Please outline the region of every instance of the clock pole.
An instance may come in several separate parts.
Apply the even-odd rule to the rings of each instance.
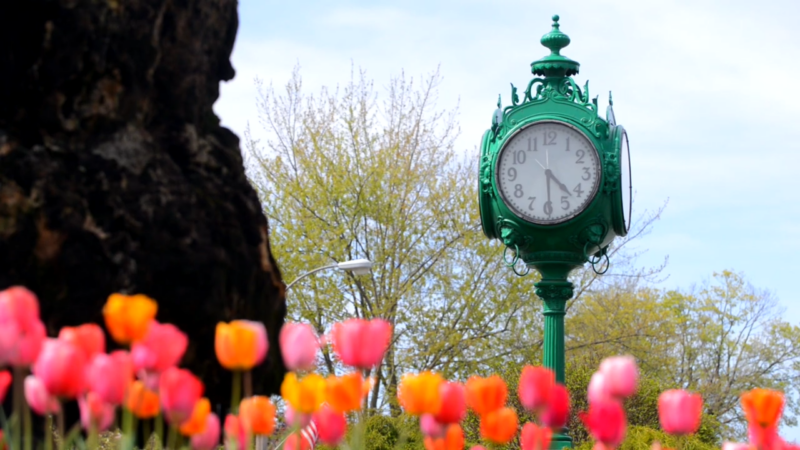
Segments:
[[[588,84],[580,88],[571,77],[579,73],[580,63],[561,55],[562,49],[570,44],[570,38],[560,30],[559,17],[553,16],[552,30],[541,38],[541,44],[550,50],[550,54],[531,63],[532,78],[522,94],[511,84],[511,104],[504,107],[498,100],[498,109],[493,113],[491,127],[482,138],[479,174],[479,204],[482,228],[488,238],[501,240],[506,247],[505,262],[518,276],[525,276],[532,267],[542,276],[535,284],[535,292],[543,304],[544,326],[543,365],[554,371],[557,382],[565,384],[565,318],[567,302],[574,296],[574,285],[569,280],[569,272],[590,262],[595,270],[608,267],[607,249],[617,236],[626,236],[629,227],[630,201],[622,192],[630,192],[627,138],[624,128],[616,123],[610,102],[604,119],[599,116],[597,98],[590,98]],[[539,125],[554,124],[554,131],[571,129],[586,138],[579,148],[576,141],[564,141],[538,134]],[[549,190],[552,180],[558,182],[560,202],[556,203],[564,215],[552,217],[553,205],[540,211],[545,181]],[[550,449],[570,448],[573,444],[565,428],[554,434]],[[545,165],[535,158],[537,145],[548,146],[551,161]],[[559,173],[553,174],[550,170],[554,150],[561,162]],[[579,206],[575,206],[573,192],[578,197],[586,191],[586,196]],[[536,162],[545,172],[530,169]],[[592,189],[584,189],[591,179]]]

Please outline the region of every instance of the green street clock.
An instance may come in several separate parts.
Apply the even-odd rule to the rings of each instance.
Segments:
[[[534,76],[520,97],[515,85],[511,84],[511,104],[503,108],[500,100],[492,119],[492,126],[482,137],[479,179],[479,202],[482,226],[486,237],[502,240],[506,247],[506,263],[519,275],[525,275],[531,267],[541,274],[535,293],[544,301],[545,329],[544,364],[554,370],[559,381],[564,382],[564,317],[567,301],[573,296],[573,285],[567,278],[571,271],[589,261],[596,269],[608,266],[607,249],[615,237],[627,235],[630,225],[631,203],[631,177],[628,138],[625,129],[616,123],[611,95],[605,118],[600,117],[597,98],[591,99],[587,83],[581,89],[572,78],[579,71],[579,63],[559,54],[570,42],[570,38],[559,30],[559,16],[554,16],[551,31],[542,37],[541,44],[550,49],[551,54],[530,64]],[[564,433],[554,437],[553,448],[569,447],[572,443]]]

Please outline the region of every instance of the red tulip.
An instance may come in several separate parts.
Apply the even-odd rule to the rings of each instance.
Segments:
[[[424,414],[420,416],[420,429],[423,435],[433,437],[435,438],[443,435],[445,431],[445,427],[442,423],[438,422],[434,416],[430,414]]]
[[[750,443],[760,450],[786,450],[783,440],[779,435],[777,425],[774,425],[763,427],[753,423],[749,423],[748,426],[748,438]]]
[[[595,372],[592,376],[589,383],[587,395],[589,404],[610,400],[614,400],[609,391],[609,387],[606,381],[606,375],[601,372]]]
[[[289,371],[304,371],[313,370],[316,362],[316,357],[320,344],[311,326],[307,324],[293,323],[285,323],[281,329],[279,337],[279,343],[284,363]]]
[[[228,449],[235,448],[242,449],[247,448],[247,434],[242,421],[236,416],[229,413],[226,417],[224,424],[225,442],[225,448]]]
[[[327,405],[323,405],[321,409],[314,413],[312,421],[316,426],[319,439],[324,443],[331,446],[337,446],[344,436],[346,431],[347,425],[346,419],[344,413],[335,410]]]
[[[659,418],[663,429],[667,433],[675,435],[685,435],[694,433],[699,429],[702,414],[703,404],[703,398],[698,394],[693,394],[683,390],[668,390],[660,394],[658,401]]]
[[[345,365],[365,369],[370,369],[380,364],[391,340],[392,332],[392,325],[387,321],[380,319],[373,319],[369,321],[361,319],[350,319],[344,322],[335,324],[333,328],[332,335],[334,350]]]
[[[12,381],[12,374],[7,370],[3,370],[5,371],[0,372],[0,404],[4,401],[6,395],[9,387]]]
[[[521,450],[548,450],[552,437],[552,429],[545,427],[540,427],[533,423],[528,422],[524,425],[521,432],[520,440]]]
[[[45,387],[41,380],[32,375],[28,375],[24,381],[24,394],[26,401],[34,412],[43,416],[50,414],[54,414],[59,412],[61,408],[58,399],[50,394]]]
[[[101,327],[96,324],[90,323],[75,327],[65,327],[60,330],[58,339],[69,342],[84,351],[87,361],[90,361],[96,354],[105,353],[105,336]]]
[[[524,408],[530,411],[538,411],[546,406],[551,391],[555,383],[555,375],[552,370],[542,367],[525,366],[521,374],[518,389],[518,395],[521,403]]]
[[[188,346],[188,336],[172,324],[162,324],[153,320],[148,327],[143,339],[133,344],[131,353],[136,373],[142,370],[154,372],[162,372],[170,367],[177,366],[184,354]]]
[[[53,339],[47,339],[44,344],[42,350],[33,366],[33,374],[42,382],[49,393],[54,396],[65,399],[74,399],[83,392],[85,385],[85,379],[87,363],[84,351],[69,342]]]
[[[588,413],[580,413],[579,416],[595,440],[603,444],[607,449],[616,448],[624,439],[626,428],[626,420],[625,413],[621,404],[616,401],[606,401],[592,404],[589,407]]]
[[[191,448],[194,450],[213,450],[217,448],[219,444],[220,432],[221,430],[219,418],[214,413],[210,413],[206,419],[206,425],[204,431],[191,437]]]
[[[109,428],[113,422],[115,411],[114,405],[104,402],[95,392],[90,392],[85,396],[78,397],[78,402],[80,411],[81,423],[85,430],[103,431]]]
[[[286,438],[283,446],[283,450],[313,450],[313,447],[309,441],[303,434],[293,433]]]
[[[569,416],[570,401],[568,391],[562,384],[555,383],[552,388],[547,402],[541,415],[541,420],[544,425],[554,429],[559,429],[565,426]]]
[[[124,402],[127,389],[134,380],[133,362],[129,353],[120,349],[109,354],[102,353],[95,356],[91,361],[86,372],[87,382],[89,390],[95,393],[105,402],[115,405],[120,405]]]
[[[204,387],[202,382],[188,370],[171,367],[162,373],[159,383],[159,393],[163,410],[169,423],[178,426],[191,416],[196,403],[202,396],[204,391]]]
[[[0,292],[0,363],[7,363],[17,367],[23,367],[30,366],[37,358],[46,337],[45,327],[39,319],[39,305],[35,295],[24,287],[13,287]]]
[[[445,382],[440,385],[441,407],[439,411],[435,416],[436,421],[441,424],[449,424],[461,422],[466,414],[466,390],[464,385],[454,382]]]
[[[605,375],[606,389],[609,394],[616,397],[626,398],[631,396],[636,392],[638,381],[638,371],[635,360],[632,356],[617,356],[607,358],[602,361],[600,365],[599,371]]]

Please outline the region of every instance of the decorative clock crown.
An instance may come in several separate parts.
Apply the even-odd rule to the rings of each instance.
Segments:
[[[580,64],[577,62],[560,54],[561,49],[569,45],[570,41],[569,36],[560,31],[559,16],[555,14],[552,18],[553,22],[551,31],[543,36],[540,41],[542,45],[551,50],[551,54],[531,63],[531,68],[534,75],[542,75],[546,77],[562,77],[576,75],[579,71]]]

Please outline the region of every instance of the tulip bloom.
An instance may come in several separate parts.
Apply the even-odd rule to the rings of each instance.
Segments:
[[[316,411],[321,405],[324,400],[326,385],[325,379],[318,374],[312,373],[299,380],[294,372],[289,372],[286,375],[281,386],[281,395],[286,402],[293,408],[295,412],[303,414],[310,414]]]
[[[216,355],[221,365],[229,370],[249,370],[262,362],[266,356],[268,349],[268,343],[266,330],[263,324],[259,322],[240,320],[235,320],[229,323],[219,322],[216,328],[215,343]]]
[[[207,398],[202,398],[196,402],[190,417],[180,425],[179,432],[185,436],[191,436],[202,433],[204,432],[207,421],[211,409],[210,402]]]
[[[466,415],[466,390],[464,385],[454,382],[445,382],[440,385],[441,407],[435,418],[438,423],[445,424],[460,423]]]
[[[24,287],[17,286],[0,291],[0,363],[7,363],[16,367],[26,367],[31,365],[37,358],[46,337],[45,327],[39,318],[39,307],[37,298],[33,293]]]
[[[275,422],[275,413],[276,409],[268,397],[262,396],[253,396],[242,400],[239,407],[239,418],[246,432],[250,435],[266,436],[273,433]]]
[[[293,433],[285,439],[284,443],[283,450],[313,450],[311,443],[303,436],[297,433]]]
[[[624,438],[626,429],[626,420],[625,413],[622,406],[619,402],[612,400],[589,405],[588,413],[581,413],[578,415],[595,440],[601,443],[607,448],[617,448]]]
[[[528,422],[524,425],[521,432],[520,440],[521,450],[548,450],[552,437],[552,430],[547,427],[540,427],[533,423]]]
[[[563,428],[566,424],[569,417],[570,401],[569,394],[567,390],[563,385],[556,383],[551,390],[547,403],[541,415],[542,424],[555,429]]]
[[[468,379],[466,385],[466,395],[467,403],[480,417],[505,406],[507,399],[508,391],[507,386],[503,379],[497,375],[493,375],[487,378],[473,376]]]
[[[480,433],[482,437],[498,444],[505,444],[513,440],[517,433],[518,425],[518,419],[515,410],[506,406],[483,415],[480,420]]]
[[[603,373],[598,371],[593,374],[589,382],[587,395],[588,403],[590,404],[614,399],[614,397],[610,394],[608,384],[606,381],[606,375]]]
[[[744,410],[747,421],[752,425],[756,425],[765,428],[775,427],[781,417],[784,404],[784,397],[782,393],[778,391],[757,388],[741,394],[741,403]]]
[[[160,412],[160,403],[158,394],[148,389],[142,381],[136,381],[129,386],[127,398],[125,404],[126,408],[132,412],[138,419],[147,419],[155,417]]]
[[[627,398],[635,394],[638,382],[638,371],[635,360],[632,356],[618,356],[606,358],[600,364],[599,371],[605,375],[605,383],[608,394],[615,397],[623,398]]]
[[[525,366],[521,374],[518,389],[518,396],[523,407],[529,411],[537,412],[546,406],[551,390],[555,384],[555,375],[552,370],[542,367]]]
[[[129,354],[125,351],[118,350],[108,354],[101,353],[96,355],[89,364],[86,374],[89,390],[99,395],[102,400],[113,405],[119,405],[124,402],[126,391],[134,379],[133,363]]]
[[[308,324],[290,323],[285,323],[282,327],[279,336],[279,343],[284,363],[289,371],[308,371],[313,370],[316,362],[316,357],[320,344],[312,327]]]
[[[188,346],[188,336],[172,324],[162,324],[154,320],[150,324],[146,333],[141,340],[132,345],[131,354],[136,374],[143,370],[154,372],[162,372],[170,367],[177,366],[184,354]]]
[[[722,444],[721,450],[755,450],[755,447],[750,444],[746,443],[741,443],[727,442],[727,441]]]
[[[157,302],[142,294],[130,296],[119,294],[112,294],[108,299],[103,309],[103,315],[107,329],[117,343],[125,345],[143,339],[151,322],[155,318],[157,311]]]
[[[323,405],[321,409],[314,413],[312,421],[316,426],[319,439],[324,443],[331,446],[337,446],[344,436],[346,431],[347,425],[346,419],[343,413],[327,406]]]
[[[4,401],[6,395],[9,387],[12,381],[12,374],[7,370],[3,370],[5,371],[0,372],[0,404]]]
[[[87,361],[90,361],[96,354],[105,353],[106,346],[104,333],[100,326],[96,324],[90,323],[74,327],[64,327],[59,331],[58,339],[69,342],[84,351],[85,356]]]
[[[164,411],[167,421],[171,424],[176,425],[180,424],[190,417],[197,403],[203,395],[204,387],[203,383],[188,370],[171,367],[161,374],[159,385],[159,393],[161,401],[161,405]]]
[[[436,373],[427,371],[419,374],[407,374],[403,375],[399,388],[398,397],[399,402],[406,412],[412,415],[433,414],[437,414],[441,408],[442,401],[441,396],[440,387],[444,382],[442,376]]]
[[[444,435],[445,427],[442,423],[438,422],[434,416],[430,414],[423,414],[420,418],[420,430],[424,436],[430,436],[435,438]]]
[[[85,385],[85,379],[87,363],[84,351],[69,342],[49,338],[44,344],[42,350],[33,367],[33,374],[42,382],[49,393],[54,396],[66,399],[74,399],[83,392]]]
[[[382,319],[373,319],[369,321],[361,319],[350,319],[344,322],[335,324],[332,331],[333,348],[343,363],[349,366],[367,370],[379,365],[391,341],[392,333],[392,324]]]
[[[28,375],[24,381],[24,396],[31,409],[38,414],[44,416],[50,414],[58,413],[61,409],[58,399],[49,393],[41,380],[32,375]]]
[[[115,413],[114,405],[104,402],[95,392],[90,392],[85,396],[78,397],[78,401],[80,412],[81,424],[85,430],[92,430],[95,432],[103,431],[109,428],[113,422]]]
[[[352,372],[339,377],[333,376],[329,376],[326,380],[326,402],[335,410],[346,413],[352,411],[357,410],[361,408],[362,399],[364,398],[363,379],[359,372]]]
[[[311,419],[311,414],[304,414],[295,412],[291,405],[286,404],[284,410],[284,419],[287,425],[291,427],[303,428],[308,425]]]
[[[246,449],[248,443],[247,434],[242,422],[237,416],[231,414],[227,414],[224,424],[225,442],[225,448],[229,449],[235,446],[239,449]]]
[[[199,433],[192,435],[190,443],[192,450],[216,450],[219,444],[220,433],[221,431],[220,421],[217,415],[213,413],[209,413],[206,418],[206,423],[203,431]]]
[[[668,390],[660,394],[658,401],[658,409],[660,422],[663,429],[666,433],[677,435],[686,435],[694,433],[698,430],[701,420],[703,405],[703,398],[698,394],[693,394],[683,390]]]
[[[424,446],[426,450],[463,450],[465,443],[463,431],[459,424],[452,424],[447,427],[442,437],[435,438],[427,435],[424,439]]]

